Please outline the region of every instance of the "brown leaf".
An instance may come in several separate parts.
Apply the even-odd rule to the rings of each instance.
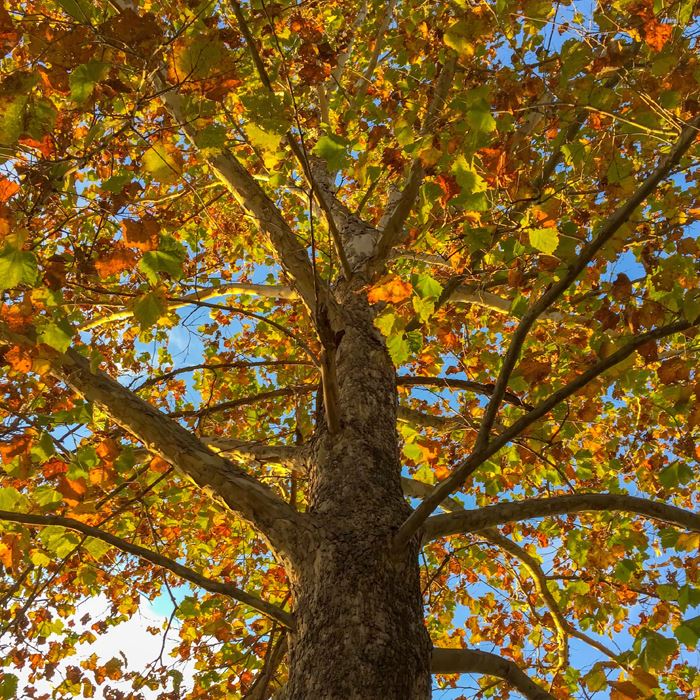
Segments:
[[[125,241],[128,246],[135,248],[144,252],[157,249],[159,240],[160,225],[153,217],[145,217],[140,220],[127,219],[122,221],[121,226]]]

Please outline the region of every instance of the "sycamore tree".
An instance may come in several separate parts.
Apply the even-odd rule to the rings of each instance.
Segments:
[[[328,699],[525,698],[690,698],[700,687],[693,651],[700,635],[699,514],[694,478],[700,456],[700,348],[698,6],[691,0],[600,0],[598,4],[517,0],[267,2],[262,0],[6,0],[0,12],[0,187],[1,641],[0,697]],[[138,668],[84,650],[158,596],[170,596],[173,612],[166,629],[147,630],[175,642]],[[80,615],[82,601],[99,596],[110,601],[103,615]]]

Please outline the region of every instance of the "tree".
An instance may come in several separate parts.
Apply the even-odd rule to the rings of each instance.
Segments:
[[[698,175],[698,28],[695,3],[610,0],[583,10],[565,2],[273,2],[12,0],[2,10],[0,249],[3,474],[0,492],[3,667],[0,697],[36,697],[33,684],[49,678],[58,697],[128,697],[195,698],[428,698],[435,684],[467,697],[685,698],[700,687],[689,653],[700,637],[697,496],[693,488],[700,450]],[[176,659],[196,663],[193,689],[166,653],[143,669],[128,669],[119,658],[70,659],[73,652],[167,591],[175,608],[166,635],[177,629]],[[77,619],[79,601],[102,594],[112,602],[102,619]]]

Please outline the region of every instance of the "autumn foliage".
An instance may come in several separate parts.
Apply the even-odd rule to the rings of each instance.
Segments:
[[[284,633],[295,607],[285,564],[250,518],[227,507],[153,438],[146,439],[99,398],[71,382],[71,374],[103,372],[262,484],[293,511],[305,514],[310,497],[306,460],[320,426],[333,428],[333,350],[343,345],[328,301],[342,280],[357,279],[398,375],[398,431],[407,499],[414,506],[457,473],[465,475],[426,516],[530,499],[586,494],[628,495],[672,506],[697,519],[700,448],[700,196],[698,7],[693,1],[606,0],[590,5],[539,0],[259,2],[8,0],[0,8],[0,640],[0,698],[266,698],[286,682]],[[623,509],[566,511],[423,540],[420,564],[426,626],[435,647],[482,649],[515,663],[551,698],[683,699],[699,693],[700,585],[699,529]],[[156,599],[173,611],[166,624],[145,631],[167,639],[167,651],[138,668],[88,651],[96,639]],[[508,698],[513,690],[506,677],[444,673],[432,679],[448,698]],[[520,420],[524,426],[470,470],[465,460]],[[530,319],[531,310],[571,273],[601,231],[607,236],[554,298]],[[108,601],[102,615],[81,618],[80,602],[101,595]],[[235,597],[233,589],[251,592],[258,604]],[[203,587],[201,577],[224,584],[226,590]]]

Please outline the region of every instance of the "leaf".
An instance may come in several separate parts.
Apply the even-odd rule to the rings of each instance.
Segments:
[[[40,342],[45,344],[61,352],[65,352],[72,342],[73,332],[70,324],[65,321],[59,321],[54,323],[50,323],[42,327],[38,337]]]
[[[690,648],[695,648],[700,638],[700,616],[699,616],[683,621],[674,631],[674,636],[683,644]]]
[[[443,289],[441,284],[428,274],[419,274],[411,276],[411,284],[421,299],[438,299],[442,293]]]
[[[464,155],[460,155],[455,160],[451,168],[451,170],[462,189],[462,194],[472,194],[486,191],[488,187],[485,181],[468,161]]]
[[[159,240],[160,224],[152,217],[145,217],[139,220],[125,219],[121,223],[124,239],[127,245],[142,251],[150,251],[158,248]]]
[[[9,289],[13,288],[21,284],[34,284],[38,278],[38,270],[36,258],[32,252],[28,251],[23,251],[8,244],[0,252],[0,290]]]
[[[537,229],[530,229],[528,233],[530,244],[535,248],[548,255],[553,254],[557,248],[559,243],[559,235],[556,228],[539,228]]]
[[[341,137],[333,135],[323,135],[317,142],[312,151],[313,153],[327,162],[329,169],[333,172],[341,169],[348,159],[348,152],[347,150],[348,142]]]
[[[42,529],[39,533],[39,538],[44,546],[49,552],[54,554],[59,557],[64,557],[72,553],[79,541],[77,536],[60,526],[50,525]]]
[[[643,629],[636,638],[633,646],[635,651],[639,656],[639,662],[644,670],[661,670],[667,665],[667,661],[671,656],[675,654],[678,648],[678,643],[673,639],[668,638],[654,631]]]
[[[171,184],[177,181],[182,173],[181,162],[179,156],[169,145],[162,141],[157,141],[151,145],[151,148],[143,155],[143,163],[146,170],[151,174],[153,178],[164,184]]]
[[[444,44],[456,51],[461,56],[468,58],[473,56],[475,52],[475,46],[472,40],[470,40],[471,33],[469,23],[465,20],[458,20],[449,27],[443,36]]]
[[[179,279],[182,275],[182,267],[185,256],[185,252],[182,246],[173,239],[162,238],[159,250],[150,251],[145,253],[139,263],[139,267],[146,276],[153,286],[157,285],[162,273],[173,279]]]
[[[665,488],[670,489],[679,487],[691,481],[693,477],[693,472],[690,466],[684,462],[679,460],[670,465],[661,471],[658,476],[659,481]]]
[[[399,303],[411,296],[413,288],[411,284],[402,280],[399,276],[393,275],[386,279],[382,283],[371,288],[368,294],[368,301],[372,304],[382,301],[390,303]]]
[[[397,366],[401,365],[409,359],[411,352],[408,340],[402,332],[391,336],[387,340],[387,348],[393,363]]]
[[[19,512],[28,510],[28,501],[26,496],[22,494],[14,487],[7,487],[3,488],[0,488],[0,510],[15,512]]]
[[[88,0],[57,0],[57,2],[64,10],[68,15],[79,22],[85,22],[90,20],[93,14],[93,4]]]
[[[34,80],[26,74],[15,74],[1,83],[0,88],[0,144],[9,145],[16,143],[24,129],[25,109],[29,99],[29,92]]]
[[[83,546],[96,560],[102,559],[107,552],[111,549],[111,545],[97,538],[92,537],[88,537]]]
[[[109,64],[98,61],[89,61],[88,63],[80,65],[70,74],[69,81],[71,98],[76,102],[81,104],[87,101],[92,94],[96,85],[107,76],[109,68]]]
[[[109,252],[103,255],[95,261],[95,267],[101,279],[105,279],[113,275],[119,275],[124,271],[132,268],[136,261],[136,254],[127,248],[122,243],[117,243]]]
[[[167,302],[161,293],[154,291],[137,298],[132,307],[134,316],[143,330],[156,324],[159,319],[166,314],[168,309]]]
[[[673,25],[660,23],[656,18],[652,18],[643,25],[643,34],[645,42],[656,52],[662,51],[665,45],[671,38],[673,31]]]
[[[3,177],[0,177],[0,203],[6,202],[15,194],[19,191],[19,184],[13,181]]]
[[[18,698],[19,696],[17,693],[19,680],[17,676],[3,671],[0,677],[0,697],[4,700],[10,700],[13,698]]]

